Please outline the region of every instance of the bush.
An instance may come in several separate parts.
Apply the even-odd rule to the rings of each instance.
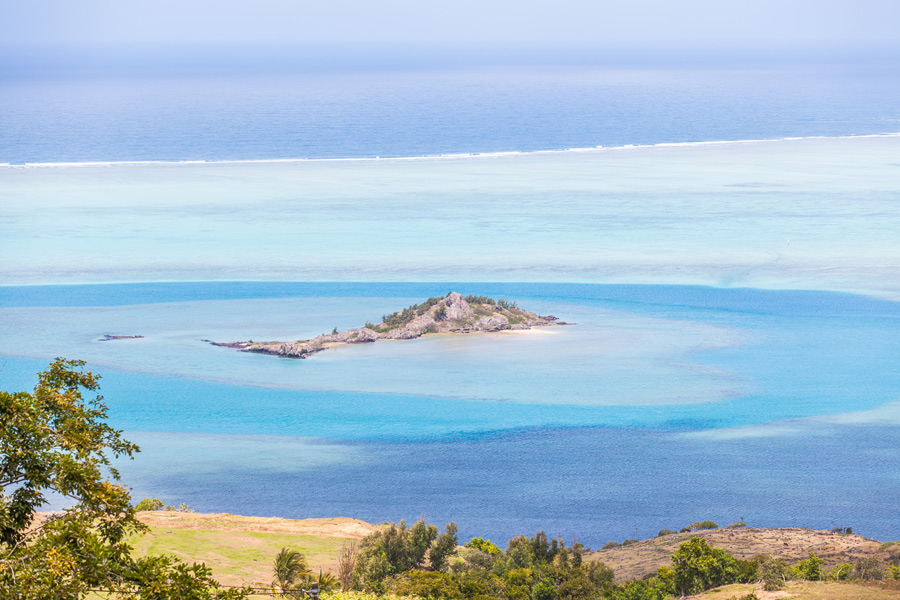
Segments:
[[[387,587],[394,593],[401,596],[413,596],[438,600],[461,600],[463,595],[455,578],[451,575],[438,572],[427,572],[412,570],[398,575],[392,578]]]
[[[465,297],[466,302],[472,304],[482,304],[495,305],[495,302],[492,298],[484,296],[479,296],[469,295]]]
[[[827,573],[827,580],[838,581],[843,581],[848,580],[853,569],[853,565],[849,563],[840,563]]]
[[[759,566],[762,558],[765,558],[759,555],[758,555],[748,560],[742,560],[738,559],[736,562],[738,571],[737,578],[737,582],[742,583],[754,583],[760,580],[759,571]]]
[[[853,579],[868,580],[884,580],[887,576],[887,566],[878,557],[872,556],[871,557],[859,558],[854,565],[852,575]]]
[[[736,560],[724,550],[710,547],[707,541],[694,535],[689,541],[682,543],[672,556],[672,566],[674,573],[674,581],[676,590],[681,596],[692,595],[716,587],[734,582],[738,572]]]
[[[135,511],[139,512],[150,511],[157,511],[163,509],[164,503],[160,499],[156,498],[151,499],[149,498],[145,498],[138,503],[135,507]]]
[[[627,539],[623,541],[621,545],[623,546],[627,546],[632,545],[639,542],[639,540],[633,539]]]
[[[760,579],[766,591],[774,591],[782,588],[790,571],[784,561],[775,559],[769,556],[760,556],[760,561],[758,570]]]
[[[616,541],[609,541],[600,548],[604,550],[619,547],[620,544]]]
[[[661,537],[666,535],[670,535],[675,533],[674,531],[667,529],[663,529],[661,530],[660,530],[656,537]]]
[[[475,537],[465,544],[465,547],[475,549],[488,554],[497,555],[502,554],[502,550],[497,545],[493,544],[490,540],[486,540],[480,537]]]
[[[837,527],[830,530],[834,533],[842,534],[846,535],[853,534],[853,530],[852,527],[844,527],[846,528]]]
[[[800,561],[794,569],[794,573],[797,578],[809,581],[817,581],[821,579],[821,570],[820,568],[823,562],[822,559],[818,558],[814,553],[810,552],[808,559]]]
[[[726,528],[728,529],[741,528],[747,527],[746,523],[742,520],[738,520],[740,521],[734,523],[728,524]]]

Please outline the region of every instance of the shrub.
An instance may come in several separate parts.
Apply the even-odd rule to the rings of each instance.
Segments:
[[[489,554],[496,555],[502,554],[502,550],[497,545],[493,544],[490,540],[486,540],[480,537],[473,537],[470,541],[465,544],[465,547],[475,549]]]
[[[606,543],[600,548],[604,550],[618,547],[620,544],[616,541],[610,541]]]
[[[149,498],[145,498],[138,503],[135,507],[135,511],[139,512],[148,511],[157,511],[162,509],[164,505],[160,499],[156,498],[151,499]]]
[[[446,315],[446,306],[441,304],[434,312],[434,321],[441,321],[445,319]]]
[[[838,581],[845,581],[849,578],[854,566],[849,563],[840,563],[827,573],[827,580]]]
[[[747,527],[746,523],[742,520],[738,520],[740,521],[734,523],[728,524],[726,528],[728,529],[741,528]]]
[[[656,537],[661,537],[666,535],[670,535],[675,533],[674,531],[667,529],[663,529],[661,530],[660,530]]]
[[[782,588],[789,573],[789,569],[784,561],[775,559],[769,556],[760,556],[760,561],[758,569],[760,580],[763,584],[765,591],[774,591]]]
[[[822,559],[818,558],[814,553],[810,552],[808,559],[800,561],[794,569],[794,573],[798,579],[801,579],[809,581],[817,581],[821,579],[821,572],[820,568],[823,562]]]
[[[627,539],[623,541],[621,545],[624,546],[628,546],[639,542],[639,540],[633,539]]]
[[[393,577],[388,585],[389,589],[399,596],[413,596],[438,600],[461,600],[463,595],[455,578],[451,575],[438,572],[427,572],[411,570]]]
[[[682,543],[672,556],[672,561],[676,591],[682,596],[694,594],[735,581],[738,569],[735,559],[724,550],[710,547],[707,541],[694,535],[689,541]]]
[[[877,557],[872,556],[864,558],[859,558],[854,565],[852,575],[853,578],[863,580],[884,580],[887,576],[887,566]]]
[[[853,534],[853,530],[852,527],[844,527],[846,528],[837,527],[830,530],[834,533],[849,535],[849,534]]]
[[[406,325],[416,317],[418,306],[414,305],[404,309],[382,317],[383,324],[389,327],[398,327]]]
[[[760,580],[759,571],[759,565],[764,556],[758,555],[748,560],[736,560],[738,570],[737,581],[741,583],[754,583]]]

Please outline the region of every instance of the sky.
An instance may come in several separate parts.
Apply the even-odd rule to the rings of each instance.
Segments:
[[[245,44],[390,43],[493,43],[516,42],[567,43],[725,43],[787,44],[791,43],[840,44],[896,43],[900,20],[900,3],[896,0],[531,0],[252,0],[29,0],[25,2],[5,1],[0,22],[0,40],[8,44],[33,43]]]

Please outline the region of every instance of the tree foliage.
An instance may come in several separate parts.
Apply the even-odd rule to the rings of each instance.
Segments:
[[[683,596],[690,595],[715,587],[733,582],[736,578],[738,572],[736,560],[724,550],[710,547],[706,540],[698,536],[693,536],[690,540],[680,545],[672,556],[672,568],[674,572],[674,581],[677,592]]]
[[[353,573],[354,587],[379,592],[383,591],[385,578],[396,574],[424,567],[427,558],[432,570],[442,570],[446,568],[449,557],[455,552],[457,542],[456,535],[457,527],[453,522],[447,525],[444,533],[438,535],[437,527],[420,519],[409,528],[403,520],[398,524],[393,523],[370,535],[362,540]]]
[[[283,595],[294,594],[309,579],[310,573],[305,557],[301,552],[283,546],[273,561],[273,572],[272,587]]]
[[[82,394],[99,390],[99,377],[82,370],[84,362],[57,359],[40,375],[33,393],[0,391],[0,597],[11,600],[81,599],[92,589],[111,590],[111,596],[136,600],[177,597],[189,600],[243,597],[242,590],[221,591],[204,565],[186,565],[166,557],[132,558],[128,537],[147,529],[137,519],[126,489],[117,483],[119,474],[111,465],[111,458],[132,456],[139,449],[106,423],[107,409],[100,395],[86,400]],[[73,503],[62,513],[39,524],[34,517],[52,492]]]
[[[822,579],[821,566],[823,564],[823,560],[816,556],[814,553],[810,552],[808,559],[802,560],[798,563],[794,569],[795,576],[799,579],[810,581],[817,581]]]

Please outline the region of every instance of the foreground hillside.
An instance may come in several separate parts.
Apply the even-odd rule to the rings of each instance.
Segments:
[[[303,551],[313,571],[334,571],[337,554],[343,544],[360,539],[378,530],[377,526],[354,519],[343,518],[295,520],[276,518],[248,517],[226,514],[204,514],[167,511],[139,512],[139,519],[150,527],[150,533],[136,541],[136,552],[141,555],[156,554],[172,554],[188,562],[205,562],[222,583],[228,585],[243,585],[271,580],[272,559],[283,546]],[[865,538],[859,535],[801,528],[768,529],[742,528],[738,529],[715,529],[672,534],[584,554],[585,561],[599,561],[614,569],[616,582],[623,582],[656,573],[658,568],[670,564],[673,552],[693,536],[702,537],[713,547],[722,549],[740,559],[748,559],[760,554],[767,554],[791,564],[807,558],[811,552],[823,559],[826,570],[839,563],[853,563],[859,558],[876,557],[887,562],[898,557],[900,547]],[[896,583],[791,582],[785,590],[769,593],[755,590],[760,598],[832,599],[836,600],[900,598]],[[737,584],[723,588],[723,594],[703,597],[728,599],[742,596],[754,590],[753,585]]]
[[[586,560],[601,561],[614,569],[617,581],[638,579],[648,574],[655,574],[658,568],[669,564],[673,552],[684,542],[694,536],[702,537],[713,547],[722,549],[739,559],[746,560],[760,554],[767,554],[791,564],[807,558],[810,552],[823,559],[826,569],[840,563],[853,563],[856,559],[871,556],[877,556],[886,560],[891,557],[890,551],[882,549],[882,543],[852,533],[848,534],[801,528],[764,529],[752,528],[734,529],[712,529],[681,533],[675,533],[612,548],[594,551],[586,555]]]

